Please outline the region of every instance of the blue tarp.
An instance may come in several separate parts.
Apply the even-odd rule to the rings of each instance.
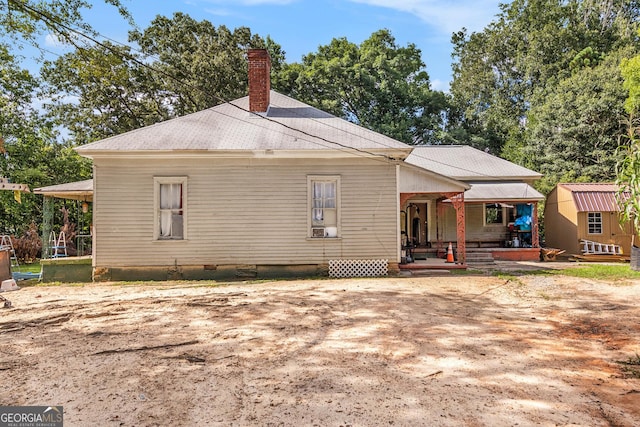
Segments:
[[[40,279],[41,275],[41,273],[20,272],[12,272],[12,276],[14,280],[18,281],[23,280]]]

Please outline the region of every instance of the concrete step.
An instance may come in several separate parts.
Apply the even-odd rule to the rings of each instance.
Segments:
[[[466,264],[471,265],[495,265],[495,260],[490,252],[467,252],[466,257]]]

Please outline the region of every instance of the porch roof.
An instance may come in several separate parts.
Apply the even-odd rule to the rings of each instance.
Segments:
[[[88,201],[93,201],[93,179],[86,180],[73,182],[37,188],[32,191],[36,194],[41,194],[48,197],[53,197],[65,199]]]
[[[468,146],[460,145],[436,145],[432,146],[416,146],[406,162],[454,179],[464,181],[518,181],[533,182],[543,176],[539,173],[498,157]]]
[[[465,202],[527,202],[544,200],[544,196],[528,184],[520,182],[483,182],[481,183],[471,183],[471,188],[465,192],[464,197]]]

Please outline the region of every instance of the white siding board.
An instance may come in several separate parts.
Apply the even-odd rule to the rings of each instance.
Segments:
[[[437,174],[420,171],[404,166],[400,168],[399,178],[400,182],[399,187],[401,193],[433,193],[456,192],[465,191],[465,186],[461,183],[457,183],[450,179],[443,177],[438,177]]]
[[[272,160],[209,159],[195,160],[117,161],[96,160],[96,199],[94,226],[99,237],[96,247],[96,267],[129,266],[222,264],[302,264],[327,262],[331,257],[395,259],[397,230],[395,166],[377,161],[365,160],[276,161]],[[154,213],[153,176],[188,176],[187,209],[188,233],[186,241],[153,241]],[[307,239],[307,175],[341,175],[341,239]]]

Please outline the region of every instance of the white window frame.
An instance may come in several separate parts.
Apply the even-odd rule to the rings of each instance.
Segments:
[[[307,237],[312,239],[331,238],[341,238],[341,177],[338,175],[308,175],[307,180]],[[319,225],[315,223],[313,217],[314,209],[313,205],[314,183],[318,182],[327,183],[335,183],[335,210],[336,222],[334,231],[329,229],[334,226]],[[324,227],[324,232],[322,236],[318,234]]]
[[[506,226],[506,219],[507,215],[506,208],[503,206],[499,206],[502,211],[502,222],[500,223],[487,223],[487,205],[500,205],[500,203],[483,203],[483,224],[485,227]]]
[[[603,217],[602,212],[587,212],[587,234],[592,235],[599,235],[603,234]],[[599,226],[599,232],[592,232],[591,229],[592,224],[595,228],[595,226]],[[596,218],[598,219],[596,222]]]
[[[188,187],[187,185],[188,177],[184,176],[156,176],[154,180],[154,232],[153,237],[155,241],[171,241],[173,242],[187,240],[188,234],[187,228],[188,220],[188,206],[187,201],[188,197]],[[160,201],[160,189],[162,184],[178,184],[182,185],[182,223],[183,221],[182,237],[162,237],[160,232],[161,222],[160,218],[161,214]]]

